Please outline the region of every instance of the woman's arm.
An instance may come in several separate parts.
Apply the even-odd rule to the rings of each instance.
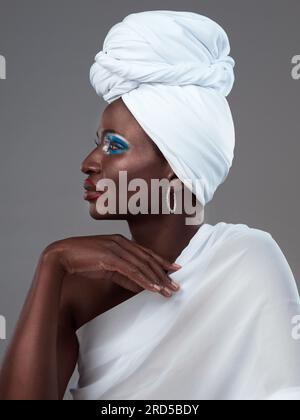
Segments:
[[[32,284],[20,316],[14,335],[7,352],[2,368],[0,378],[0,399],[27,399],[50,399],[54,400],[62,398],[65,387],[71,375],[76,363],[78,350],[75,333],[72,327],[71,316],[60,305],[62,285],[65,272],[55,256],[50,253],[42,252],[34,276]],[[63,369],[58,376],[58,362]]]
[[[59,313],[57,344],[57,356],[58,358],[57,363],[58,393],[59,399],[63,399],[67,386],[76,366],[78,358],[79,346],[76,334],[76,328],[73,316],[73,309],[64,298],[66,294],[63,288],[61,302],[61,307]],[[63,283],[65,287],[65,282],[66,276]]]
[[[31,287],[23,308],[12,340],[6,355],[0,377],[0,399],[61,399],[76,364],[78,353],[78,346],[72,314],[70,299],[64,299],[63,285],[65,276],[70,275],[84,275],[85,281],[97,279],[100,284],[103,279],[111,281],[130,291],[136,292],[146,289],[170,298],[173,291],[178,291],[179,287],[165,272],[170,270],[174,271],[180,268],[166,260],[152,251],[119,235],[99,235],[93,236],[69,238],[50,244],[40,256]]]

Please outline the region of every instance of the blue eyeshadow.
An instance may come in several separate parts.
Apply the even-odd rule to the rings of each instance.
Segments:
[[[129,149],[129,148],[128,144],[119,137],[114,134],[109,134],[108,132],[107,137],[109,141],[109,146],[111,145],[110,143],[113,142],[120,147],[118,150],[110,150],[110,147],[107,152],[109,154],[117,154],[124,153],[122,152]]]

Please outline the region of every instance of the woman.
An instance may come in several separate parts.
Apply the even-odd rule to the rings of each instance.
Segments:
[[[229,107],[226,100],[234,81],[233,66],[228,39],[223,29],[213,21],[196,13],[165,11],[151,11],[129,15],[110,30],[91,70],[91,81],[97,93],[109,103],[102,115],[95,148],[82,163],[82,171],[88,176],[84,184],[91,217],[98,220],[127,219],[133,240],[115,234],[68,238],[51,243],[41,254],[34,278],[1,371],[0,394],[2,399],[61,399],[77,362],[80,376],[77,387],[71,390],[76,399],[300,399],[300,343],[293,334],[293,323],[300,312],[300,302],[294,277],[285,258],[276,242],[269,233],[240,224],[220,223],[214,226],[203,222],[205,204],[211,200],[216,189],[226,178],[232,163],[234,146],[234,129]],[[113,205],[107,210],[100,185],[104,179],[112,181],[117,193]],[[192,201],[198,216],[192,220],[190,209],[180,207],[179,193],[192,192]],[[142,181],[144,195],[140,196],[143,212],[136,212],[134,189],[126,187],[137,180]],[[158,197],[153,194],[152,179],[173,181]],[[127,173],[125,188],[118,175]],[[125,201],[126,212],[120,211],[120,203]],[[165,202],[172,214],[163,212]],[[153,204],[157,204],[158,212],[151,212]]]

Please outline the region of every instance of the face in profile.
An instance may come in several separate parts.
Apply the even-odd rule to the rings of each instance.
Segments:
[[[128,191],[128,184],[135,179],[141,179],[147,184],[148,196],[148,212],[150,215],[151,209],[151,179],[166,179],[170,181],[177,177],[172,170],[161,152],[157,146],[145,132],[130,112],[121,97],[107,106],[102,114],[100,123],[97,133],[97,144],[93,151],[86,157],[82,163],[81,170],[88,176],[84,186],[87,189],[86,198],[90,205],[90,215],[95,219],[127,219],[136,215],[131,215],[128,209],[128,203],[130,199],[138,190],[138,187],[133,191]],[[116,213],[98,211],[101,206],[98,199],[100,195],[96,193],[96,186],[99,181],[104,179],[108,179],[114,182],[116,190]],[[127,180],[126,189],[126,193],[124,196],[124,188],[120,189],[119,180],[119,175],[121,171],[125,171]],[[121,199],[124,206],[124,197],[125,199],[126,210],[125,214],[120,214],[119,209],[119,202]],[[161,203],[162,197],[159,197],[159,207],[161,210]],[[141,213],[140,216],[146,216]]]

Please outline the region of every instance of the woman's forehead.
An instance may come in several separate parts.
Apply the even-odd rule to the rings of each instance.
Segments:
[[[102,114],[98,131],[99,137],[105,130],[110,130],[119,134],[126,138],[130,141],[139,143],[152,142],[151,140],[129,110],[124,103],[120,97],[119,99],[109,104],[105,109]]]
[[[126,128],[134,127],[138,127],[139,125],[122,100],[116,100],[107,106],[104,110],[101,116],[100,126],[104,129],[108,128],[112,128],[116,131]]]

